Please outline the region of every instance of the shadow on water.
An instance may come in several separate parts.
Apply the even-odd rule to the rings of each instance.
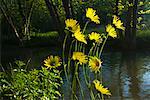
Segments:
[[[41,66],[42,64],[43,66],[43,60],[47,58],[47,56],[52,55],[61,55],[61,53],[60,49],[59,49],[56,47],[46,47],[32,48],[28,48],[13,46],[9,46],[7,47],[8,46],[4,47],[3,46],[2,51],[1,60],[2,64],[5,69],[9,69],[10,65],[9,67],[9,63],[13,63],[16,60],[21,60],[25,62],[27,62],[30,58],[31,60],[29,65],[30,69],[35,68],[37,68]]]
[[[122,56],[121,62],[122,60],[121,64],[122,62],[122,67],[126,68],[127,73],[128,77],[127,75],[129,85],[128,86],[129,89],[128,92],[129,93],[127,98],[130,98],[128,97],[133,98],[137,100],[140,99],[140,81],[138,77],[138,73],[139,69],[138,71],[138,66],[136,62],[136,53],[134,52],[130,53],[132,52],[127,52],[129,53],[123,53]]]
[[[150,52],[148,51],[144,51],[142,52],[123,52],[125,53],[117,52],[107,52],[103,53],[102,57],[103,65],[102,63],[103,73],[103,84],[111,90],[112,96],[107,99],[112,100],[142,100],[142,99],[146,100],[150,100]],[[2,54],[2,63],[7,63],[16,59],[22,60],[26,61],[31,58],[31,62],[30,66],[33,67],[37,66],[36,67],[41,65],[44,58],[51,54],[58,55],[56,54],[61,55],[61,51],[57,48],[37,48],[33,49],[29,48],[13,48],[8,50],[7,47],[5,51],[5,49],[3,49]],[[70,85],[65,82],[62,88],[62,89],[65,95],[65,100],[69,100],[70,95],[71,92],[69,88]],[[84,81],[80,82],[82,84],[86,100],[90,100],[90,97],[87,89]],[[83,80],[84,80],[82,71],[79,72],[80,80]],[[80,98],[81,96],[79,89],[77,89],[77,94]],[[90,76],[93,77],[93,75]]]
[[[109,87],[112,93],[111,100],[119,100],[130,99],[137,100],[146,99],[146,100],[150,99],[150,52],[146,52],[127,52],[119,53],[121,52],[111,53],[111,52],[103,54],[103,79],[105,86]]]

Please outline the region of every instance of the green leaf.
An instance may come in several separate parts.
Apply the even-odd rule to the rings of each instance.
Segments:
[[[27,65],[22,61],[18,60],[14,62],[16,63],[14,64],[16,64],[20,67]]]

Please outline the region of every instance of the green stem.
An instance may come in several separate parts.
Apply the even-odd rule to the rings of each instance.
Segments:
[[[93,53],[93,55],[96,55],[98,57],[96,54],[97,46],[97,45],[96,43]]]
[[[97,81],[98,78],[97,73],[95,73],[95,78]]]
[[[78,98],[75,94],[74,97],[75,95],[75,100],[78,100]]]
[[[104,41],[100,50],[99,57],[100,58],[105,45],[109,35],[108,33]],[[102,66],[101,68],[101,81],[100,79],[102,85]],[[103,94],[101,94],[102,100],[104,100],[104,98]]]
[[[75,63],[75,70],[72,83],[72,93],[75,93],[76,87],[76,74],[78,74],[78,63]]]
[[[88,81],[87,78],[85,68],[83,64],[83,72],[86,85],[89,87]]]
[[[65,38],[63,44],[63,50],[62,54],[63,58],[63,62],[64,70],[67,81],[68,83],[68,77],[66,69],[67,64],[66,66],[65,61],[65,48],[66,42],[68,35],[67,33],[65,36]]]
[[[100,50],[99,57],[99,59],[101,55],[105,44],[108,38],[109,34],[108,33],[104,41]]]
[[[102,75],[102,67],[100,68],[101,72],[100,75],[101,73],[101,78],[100,76],[101,80],[100,79],[101,83],[101,85],[103,80]]]
[[[103,84],[103,80],[102,69],[102,65],[100,69],[101,71],[100,75],[101,73],[101,80],[100,78],[101,84]],[[102,100],[104,100],[104,96],[105,95],[101,94]]]
[[[87,21],[82,32],[84,34],[86,28],[89,22],[90,21]]]
[[[65,75],[67,82],[68,83],[69,82],[67,73],[66,68],[67,65],[64,65],[64,69]]]
[[[95,100],[95,97],[91,88],[90,89],[90,95],[92,99],[93,100]]]
[[[97,44],[98,48],[97,46],[96,56],[99,57],[99,53],[100,43]]]
[[[88,74],[89,78],[88,76],[89,80],[89,85],[90,83],[90,79],[91,81],[90,76],[90,71],[88,69]]]
[[[1,65],[3,64],[0,64],[2,71],[6,73],[6,72],[3,66]]]
[[[74,39],[71,43],[69,50],[68,61],[68,74],[70,74],[70,68],[71,56],[71,52],[73,44],[75,40]]]
[[[63,44],[63,50],[62,54],[63,58],[63,66],[65,63],[65,48],[66,42],[68,35],[67,33],[65,36],[65,38]]]
[[[85,55],[85,44],[83,44],[83,52]]]
[[[83,44],[81,42],[79,46],[79,51],[81,51],[83,46]]]
[[[102,98],[102,100],[104,100],[104,96],[105,95],[101,94]]]
[[[83,72],[86,85],[89,87],[88,80],[86,74],[85,64],[84,66],[83,64]],[[83,45],[83,53],[85,53],[85,47]],[[89,57],[89,54],[88,55]]]
[[[78,42],[77,44],[78,41],[76,39],[75,48],[75,53],[78,49]]]
[[[90,56],[94,47],[96,46],[94,45],[93,45],[90,50],[88,54],[88,56]]]
[[[99,45],[97,48],[96,55],[98,58],[99,56],[99,47],[100,49]]]
[[[77,73],[76,72],[76,77],[80,87],[82,98],[82,100],[84,100],[84,95],[82,87]]]

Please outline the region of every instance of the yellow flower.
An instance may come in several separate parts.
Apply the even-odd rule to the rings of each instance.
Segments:
[[[77,28],[80,28],[80,26],[77,22],[76,20],[72,19],[67,19],[66,21],[65,19],[66,28],[69,29],[71,30],[69,31],[75,32]]]
[[[80,28],[78,28],[74,33],[73,35],[77,40],[86,44],[87,44],[87,42],[85,38],[85,35],[81,33]]]
[[[91,32],[93,33],[89,34],[89,39],[91,40],[95,40],[95,42],[100,43],[102,42],[102,38],[101,38],[100,34],[99,34],[95,32]]]
[[[89,62],[90,69],[96,73],[98,72],[101,66],[102,62],[102,61],[95,56],[96,57],[90,57]]]
[[[111,95],[110,91],[106,88],[104,88],[104,87],[98,80],[94,80],[93,82],[95,85],[95,87],[98,91],[102,93],[102,94]]]
[[[117,34],[114,27],[110,24],[109,23],[106,27],[106,32],[108,32],[109,36],[113,37],[114,38],[118,37],[117,36]]]
[[[61,65],[62,62],[61,61],[59,57],[60,56],[54,56],[53,55],[49,56],[45,61],[44,59],[44,64],[46,67],[51,69],[52,68],[56,68]]]
[[[93,10],[93,8],[88,8],[86,11],[86,17],[91,19],[91,21],[96,22],[94,23],[99,24],[100,23],[98,15],[96,15],[96,10]]]
[[[85,53],[80,52],[73,52],[72,60],[73,59],[74,60],[78,60],[79,61],[79,65],[80,63],[81,65],[87,63],[87,56],[83,54]]]
[[[116,28],[120,29],[125,30],[125,26],[124,28],[122,21],[121,23],[121,19],[120,21],[119,19],[115,14],[113,17],[113,23],[116,27]]]

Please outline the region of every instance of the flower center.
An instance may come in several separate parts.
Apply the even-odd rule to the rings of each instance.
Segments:
[[[96,66],[99,67],[99,65],[100,65],[98,61],[95,61]]]
[[[69,30],[72,30],[72,27],[68,27]]]
[[[51,66],[55,66],[55,61],[51,61],[50,64]]]

